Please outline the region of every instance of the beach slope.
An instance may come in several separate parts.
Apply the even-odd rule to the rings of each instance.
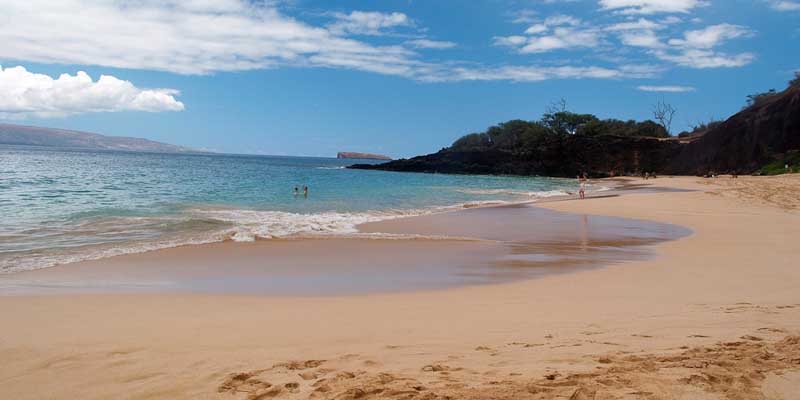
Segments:
[[[800,231],[800,176],[727,178],[659,178],[653,185],[694,190],[690,192],[635,193],[586,200],[542,203],[543,207],[559,211],[635,218],[681,225],[694,231],[689,237],[656,245],[657,258],[518,282],[415,292],[317,297],[163,294],[0,296],[0,318],[3,322],[0,350],[0,397],[12,399],[140,399],[393,398],[448,399],[793,399],[800,390],[800,269],[796,246]]]

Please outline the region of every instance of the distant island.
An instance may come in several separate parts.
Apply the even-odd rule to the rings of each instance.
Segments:
[[[676,110],[669,105],[660,103],[654,112],[655,121],[624,121],[613,119],[602,120],[590,114],[579,114],[568,111],[564,106],[550,110],[538,121],[512,120],[489,128],[485,132],[469,134],[458,139],[450,146],[432,154],[374,165],[358,164],[348,168],[431,173],[533,175],[573,178],[584,172],[596,177],[602,177],[650,173],[680,175],[703,175],[727,173],[752,174],[776,174],[796,170],[800,162],[800,72],[782,93],[774,90],[749,96],[746,108],[724,121],[711,121],[699,124],[692,131],[673,136],[668,131]]]
[[[5,124],[0,124],[0,145],[13,145],[36,146],[94,150],[105,150],[166,153],[201,153],[201,151],[186,147],[163,143],[141,138],[109,136],[87,132],[59,129],[41,127]]]
[[[386,160],[392,160],[392,158],[384,155],[372,154],[368,153],[350,152],[337,152],[337,159],[363,159]]]

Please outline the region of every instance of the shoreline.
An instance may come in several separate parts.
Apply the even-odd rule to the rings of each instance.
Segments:
[[[0,259],[0,276],[86,262],[184,247],[192,247],[223,243],[244,243],[273,240],[292,240],[342,238],[356,238],[370,235],[374,239],[418,239],[414,234],[396,237],[382,237],[377,233],[364,234],[358,231],[358,226],[364,223],[425,216],[469,209],[521,204],[525,204],[552,197],[570,197],[543,195],[553,191],[546,191],[524,196],[516,192],[517,200],[490,199],[460,202],[452,204],[405,209],[392,208],[377,210],[353,211],[325,211],[306,213],[293,213],[287,211],[244,209],[226,206],[204,206],[190,207],[187,212],[197,218],[209,218],[219,224],[233,224],[225,228],[195,232],[187,231],[182,235],[165,237],[146,241],[118,242],[94,244],[89,247],[77,246],[78,251],[67,250],[66,254],[48,254],[44,252],[31,254],[34,264],[30,264],[20,255],[4,260]],[[295,224],[286,218],[300,219],[300,224],[296,226],[282,226]],[[272,231],[272,219],[277,219],[277,232]],[[447,238],[433,237],[429,239],[465,239],[460,237]],[[268,226],[268,231],[259,232],[260,226]],[[499,192],[508,194],[514,191],[510,189]]]
[[[0,278],[9,274],[16,274],[56,267],[60,268],[64,266],[128,256],[185,247],[192,248],[223,243],[246,243],[279,240],[359,239],[399,239],[411,240],[415,239],[448,240],[473,240],[477,238],[457,237],[444,237],[409,234],[401,235],[383,235],[379,232],[360,232],[358,227],[366,223],[411,218],[455,212],[468,209],[510,206],[554,200],[571,199],[572,193],[566,191],[567,195],[537,197],[532,195],[512,201],[495,199],[491,200],[472,201],[443,206],[434,206],[417,209],[395,209],[340,213],[335,211],[297,215],[299,217],[319,215],[323,217],[328,214],[350,216],[363,222],[352,222],[352,232],[327,232],[317,233],[300,231],[290,234],[264,237],[252,232],[242,233],[243,226],[234,226],[221,231],[205,232],[200,236],[189,236],[182,239],[173,238],[165,241],[159,240],[152,242],[130,243],[121,247],[117,244],[99,245],[93,250],[86,250],[82,253],[42,256],[36,256],[40,263],[44,261],[46,265],[32,266],[19,266],[0,271]],[[610,188],[601,186],[600,191],[614,190],[616,186]],[[210,208],[225,212],[228,207]],[[183,241],[179,243],[172,243],[176,240]],[[55,257],[60,260],[48,260]],[[249,212],[254,210],[244,210]]]
[[[635,220],[548,211],[532,200],[515,203],[466,208],[449,207],[446,211],[363,223],[357,226],[358,233],[346,235],[313,235],[240,242],[231,241],[183,246],[66,264],[40,269],[0,275],[0,295],[152,293],[292,296],[319,296],[439,290],[462,286],[496,284],[573,272],[654,257],[653,245],[687,236],[691,232],[677,226]]]
[[[657,184],[697,191],[657,193],[539,204],[552,210],[645,219],[687,226],[695,232],[689,237],[656,245],[657,258],[497,285],[470,286],[433,291],[323,297],[286,297],[154,294],[24,296],[0,297],[0,314],[7,323],[0,347],[0,386],[12,399],[129,397],[135,399],[182,398],[234,399],[257,398],[391,398],[414,392],[420,398],[497,398],[501,399],[624,398],[636,392],[655,398],[738,399],[791,399],[800,386],[800,367],[791,360],[800,359],[800,297],[796,289],[800,277],[793,238],[800,236],[799,200],[790,196],[800,187],[800,176],[777,178],[740,178],[738,182],[704,182],[691,178],[659,178]]]

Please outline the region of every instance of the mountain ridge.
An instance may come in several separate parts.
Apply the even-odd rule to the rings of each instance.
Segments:
[[[73,130],[25,125],[5,124],[0,124],[0,144],[7,145],[37,146],[46,147],[97,150],[172,153],[206,153],[203,151],[183,146],[159,142],[147,139],[134,137],[112,136],[97,133]]]

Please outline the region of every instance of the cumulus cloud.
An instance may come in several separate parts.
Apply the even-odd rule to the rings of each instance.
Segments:
[[[673,62],[682,66],[699,69],[716,68],[728,68],[741,67],[749,64],[755,60],[755,55],[751,53],[743,53],[731,55],[708,50],[696,49],[685,49],[677,53],[673,53],[666,51],[658,51],[655,53],[660,59]]]
[[[620,39],[623,44],[630,46],[654,49],[663,47],[663,44],[657,34],[651,30],[644,30],[640,31],[634,31],[624,32],[620,34]]]
[[[752,36],[753,32],[745,27],[728,24],[719,24],[696,30],[685,31],[682,38],[668,40],[669,47],[655,50],[654,54],[660,59],[673,62],[686,67],[699,68],[741,67],[750,63],[755,59],[755,55],[747,52],[732,55],[717,51],[715,48],[727,41],[733,39]]]
[[[206,1],[156,0],[117,1],[99,0],[29,0],[25,2],[0,0],[3,13],[0,29],[0,59],[76,65],[92,65],[122,68],[166,71],[181,74],[198,74],[284,67],[301,67],[351,69],[429,82],[468,80],[507,80],[523,82],[551,79],[614,79],[650,77],[659,72],[657,67],[636,65],[642,61],[606,58],[604,65],[564,65],[556,67],[545,62],[495,66],[477,63],[426,60],[418,49],[448,49],[456,46],[454,42],[433,40],[418,34],[422,31],[407,14],[360,11],[324,14],[329,23],[316,26],[285,15],[276,8],[274,1],[225,0]],[[599,0],[602,9],[624,14],[628,19],[604,26],[561,14],[542,18],[530,11],[518,13],[514,21],[527,24],[523,34],[494,38],[495,45],[510,46],[520,54],[598,47],[616,34],[622,44],[642,48],[657,59],[695,68],[745,65],[755,57],[749,53],[729,55],[714,50],[716,46],[728,40],[746,35],[739,26],[693,31],[671,41],[658,37],[665,25],[678,22],[675,18],[652,20],[628,14],[685,13],[706,3],[699,0]],[[140,90],[128,82],[132,89],[141,91],[136,101],[85,103],[87,110],[138,109],[152,111],[184,106],[175,99],[176,92],[167,90]],[[4,97],[4,114],[30,112],[64,114],[80,112],[79,108],[57,107],[25,111],[17,105],[13,112]],[[417,36],[391,45],[384,37],[376,44],[368,36],[395,35],[400,28],[413,29]],[[114,77],[102,77],[93,85],[106,84]]]
[[[63,74],[54,79],[48,75],[33,73],[20,66],[3,69],[0,65],[0,118],[11,119],[21,119],[31,117],[58,117],[91,112],[144,111],[148,112],[179,111],[184,110],[184,104],[174,98],[179,92],[172,89],[140,89],[131,82],[103,74],[96,82],[82,70],[73,75]]]
[[[408,27],[413,25],[412,21],[406,14],[397,12],[388,13],[376,12],[353,11],[349,14],[339,13],[333,13],[336,21],[327,27],[333,34],[344,34],[379,35],[384,34],[386,30],[398,27]]]
[[[403,13],[388,14],[359,12],[341,15],[330,29],[312,26],[281,14],[270,2],[253,2],[242,0],[196,1],[166,0],[138,0],[134,2],[95,0],[32,0],[26,1],[0,0],[3,16],[0,26],[0,58],[48,63],[107,66],[111,67],[167,71],[182,74],[205,74],[222,71],[239,71],[291,65],[295,66],[338,67],[339,63],[327,63],[327,60],[351,59],[350,68],[368,71],[405,72],[413,54],[408,50],[397,46],[377,46],[342,35],[353,33],[374,33],[388,27],[407,25],[411,23]]]
[[[594,66],[566,67],[559,71],[533,65],[499,67],[475,64],[466,67],[458,61],[432,62],[424,60],[416,49],[441,49],[453,47],[454,43],[420,38],[392,45],[371,43],[353,36],[394,34],[394,28],[416,28],[414,21],[404,14],[361,11],[323,15],[333,20],[327,25],[315,26],[283,14],[276,8],[276,1],[222,0],[147,0],[125,1],[91,0],[30,0],[24,1],[0,0],[3,13],[0,25],[0,59],[76,65],[91,65],[131,69],[158,70],[187,75],[284,67],[300,67],[350,69],[425,81],[450,81],[459,79],[520,80],[519,74],[504,72],[516,69],[532,76],[589,78],[624,77],[630,73],[628,68],[617,66]],[[577,20],[568,17],[557,16],[547,20],[548,28],[572,29]],[[559,31],[562,41],[576,44],[565,31]]]
[[[637,20],[631,20],[610,25],[605,28],[606,31],[616,33],[622,43],[628,46],[647,48],[657,48],[664,47],[656,31],[665,29],[665,24],[649,20],[645,18],[640,18]]]
[[[724,23],[708,26],[704,28],[684,31],[680,37],[673,37],[677,28],[676,24],[683,22],[682,18],[670,15],[658,19],[631,14],[650,14],[658,12],[688,12],[694,8],[705,5],[705,1],[687,0],[600,0],[602,9],[613,10],[627,15],[619,15],[607,24],[599,24],[594,20],[583,21],[567,15],[556,15],[545,18],[539,16],[531,22],[521,35],[501,36],[493,38],[493,45],[509,47],[521,54],[542,53],[558,50],[590,49],[595,57],[620,63],[631,63],[631,48],[639,48],[643,55],[682,66],[696,69],[741,67],[750,63],[755,59],[755,54],[748,52],[730,54],[719,50],[720,46],[734,39],[750,37],[755,33],[747,27]],[[608,46],[615,37],[623,47],[615,54],[609,54],[617,50]]]
[[[598,0],[602,9],[616,11],[623,14],[645,14],[668,13],[688,13],[698,7],[704,6],[710,3],[704,0]]]
[[[769,6],[775,10],[780,11],[800,11],[800,1],[790,0],[765,0]]]
[[[500,46],[507,46],[516,48],[521,53],[541,53],[561,49],[597,46],[602,38],[601,32],[593,27],[581,27],[582,21],[571,16],[563,15],[555,15],[545,19],[541,22],[530,26],[524,32],[528,37],[517,35],[494,38],[494,44]]]
[[[538,53],[545,52],[557,49],[563,49],[581,47],[593,47],[598,45],[600,41],[600,35],[596,30],[590,29],[576,29],[569,27],[557,27],[548,35],[537,36],[530,38],[526,44],[518,50],[522,53]]]
[[[688,92],[692,92],[696,90],[694,87],[684,86],[657,86],[643,85],[637,87],[637,90],[651,92],[668,92],[673,93]]]
[[[742,26],[727,24],[719,24],[706,27],[705,29],[685,31],[683,39],[672,39],[669,43],[676,46],[696,48],[712,48],[728,40],[752,35],[750,30]]]
[[[661,23],[654,22],[645,18],[640,18],[634,21],[631,20],[623,22],[613,24],[607,27],[606,30],[611,31],[620,31],[643,30],[657,30],[665,28]]]
[[[426,39],[418,39],[414,40],[410,40],[405,43],[410,46],[415,48],[432,49],[447,49],[452,48],[457,46],[457,44],[453,42],[447,41],[438,41]]]
[[[396,27],[413,26],[413,22],[405,14],[354,11],[348,14],[333,14],[334,22],[325,27],[315,27],[282,14],[269,2],[251,2],[243,0],[195,1],[163,0],[138,0],[132,3],[97,0],[64,0],[56,2],[45,0],[31,0],[24,2],[0,0],[5,19],[0,26],[0,58],[48,63],[108,66],[112,67],[168,71],[181,74],[201,74],[291,66],[352,69],[419,80],[436,80],[440,74],[447,75],[448,64],[434,64],[420,59],[414,48],[448,48],[451,43],[419,40],[403,45],[375,45],[347,36],[379,34]]]

